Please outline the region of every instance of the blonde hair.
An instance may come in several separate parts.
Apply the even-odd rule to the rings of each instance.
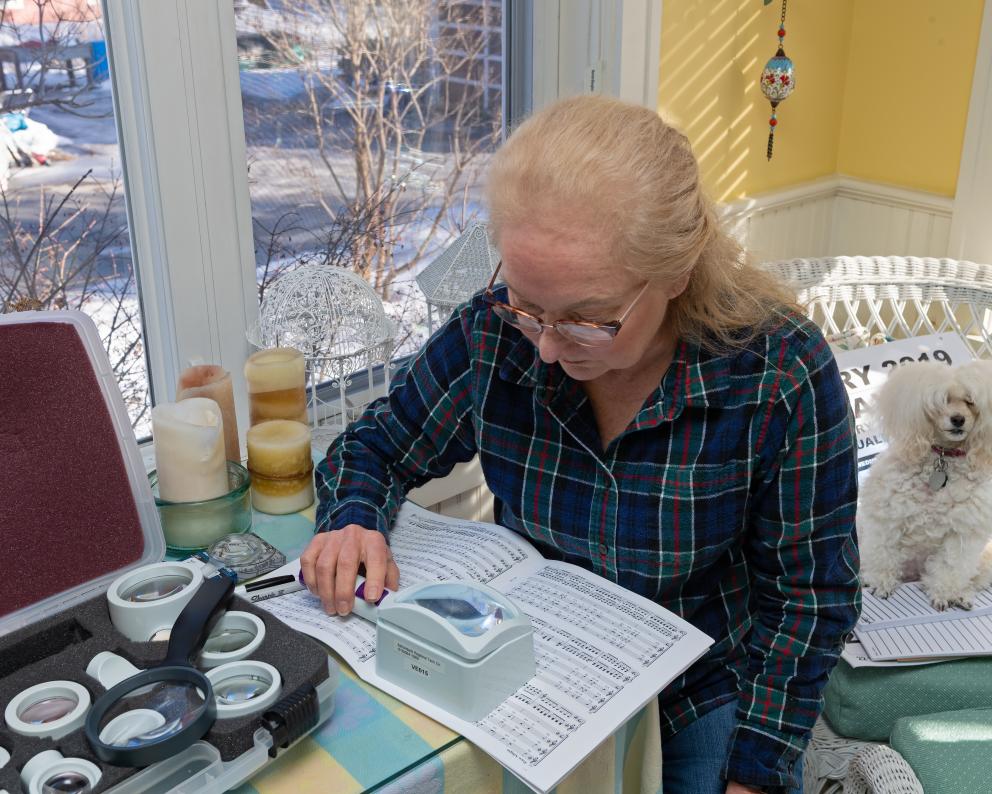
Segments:
[[[781,322],[784,311],[797,310],[795,297],[750,260],[739,244],[719,225],[713,206],[700,185],[699,169],[687,138],[647,108],[600,95],[583,95],[556,102],[523,122],[495,154],[489,170],[486,194],[492,230],[498,243],[503,228],[538,222],[554,230],[557,224],[581,223],[581,228],[608,242],[611,259],[650,282],[669,285],[688,277],[686,289],[669,304],[669,317],[677,336],[716,351],[744,346],[765,330]]]

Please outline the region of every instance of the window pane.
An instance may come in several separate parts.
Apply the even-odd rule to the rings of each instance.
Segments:
[[[0,312],[22,309],[80,309],[95,320],[118,380],[137,436],[149,435],[149,395],[139,303],[129,242],[119,153],[100,4],[91,0],[29,0],[20,4],[7,2],[0,23],[0,59],[2,99],[0,169]]]
[[[277,276],[299,264],[313,262],[350,268],[371,283],[397,325],[397,355],[414,351],[427,337],[427,304],[413,277],[471,223],[481,219],[480,187],[488,156],[500,139],[503,68],[502,0],[234,0],[260,297]]]

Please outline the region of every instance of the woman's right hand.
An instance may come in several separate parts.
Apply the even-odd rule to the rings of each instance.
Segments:
[[[399,570],[382,533],[352,524],[341,529],[318,533],[312,540],[300,559],[303,576],[309,590],[320,597],[324,610],[329,614],[347,615],[351,610],[354,602],[355,584],[360,564],[364,563],[366,580],[364,594],[366,601],[373,603],[378,600],[384,587],[395,591],[399,585]]]

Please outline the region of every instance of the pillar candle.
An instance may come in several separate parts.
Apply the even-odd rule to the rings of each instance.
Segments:
[[[300,422],[285,420],[269,420],[253,426],[247,433],[248,467],[252,475],[252,503],[256,510],[272,514],[285,514],[299,511],[311,505],[314,499],[310,437],[309,426]]]
[[[258,351],[247,359],[244,371],[250,399],[250,423],[253,427],[261,421],[281,419],[307,423],[305,361],[302,353],[294,348],[281,347]]]
[[[214,400],[206,398],[191,398],[180,402],[160,404],[152,409],[153,436],[160,497],[175,502],[199,501],[218,497],[228,492],[228,480],[225,461],[221,410]]]
[[[213,399],[219,406],[222,418],[224,434],[225,454],[226,459],[241,463],[241,456],[232,382],[229,372],[217,365],[198,365],[186,369],[180,374],[177,388],[176,401],[194,397],[203,397]]]

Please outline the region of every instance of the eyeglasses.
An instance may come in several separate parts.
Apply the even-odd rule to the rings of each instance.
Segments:
[[[648,287],[647,282],[618,319],[607,323],[596,323],[580,321],[558,320],[551,324],[543,323],[538,317],[497,299],[492,291],[498,273],[502,265],[500,261],[484,294],[483,298],[500,318],[527,333],[540,334],[545,329],[553,329],[568,341],[587,347],[604,347],[611,344],[624,322]]]

